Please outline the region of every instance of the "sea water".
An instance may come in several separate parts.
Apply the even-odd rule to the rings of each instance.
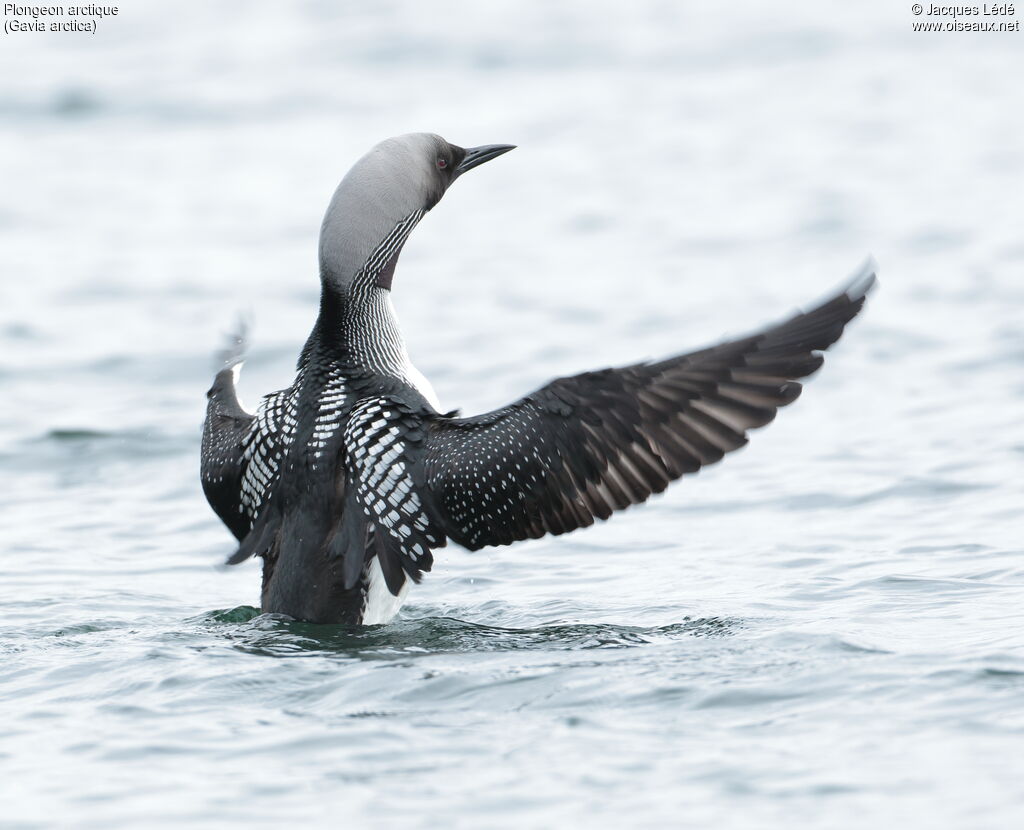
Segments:
[[[1023,34],[913,33],[910,5],[827,3],[436,3],[137,3],[100,22],[96,35],[5,35],[0,48],[0,819],[2,827],[297,826],[364,827],[1014,827],[1024,822],[1024,445]],[[361,630],[307,625],[258,613],[259,565],[223,568],[233,540],[205,504],[198,478],[199,436],[214,353],[241,314],[251,319],[252,347],[240,386],[247,405],[291,382],[295,358],[317,312],[317,227],[334,186],[354,159],[382,137],[430,129],[461,145],[513,142],[520,148],[463,178],[411,236],[396,275],[393,294],[413,358],[448,407],[474,414],[506,403],[558,375],[667,355],[755,329],[827,294],[872,253],[880,265],[880,286],[799,399],[739,452],[598,528],[503,549],[443,551],[394,624]]]

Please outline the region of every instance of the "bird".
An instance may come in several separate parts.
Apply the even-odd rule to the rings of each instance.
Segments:
[[[558,378],[504,407],[474,417],[443,410],[429,382],[411,363],[390,296],[398,258],[411,232],[462,175],[516,148],[508,143],[461,148],[432,133],[412,133],[383,140],[359,159],[337,186],[324,217],[319,236],[320,303],[318,317],[298,359],[294,383],[265,397],[254,413],[242,408],[235,388],[247,345],[244,330],[232,338],[209,390],[201,447],[201,482],[208,503],[238,541],[227,564],[262,558],[261,611],[312,623],[379,625],[393,620],[412,585],[431,569],[434,552],[451,541],[471,551],[581,529],[665,490],[671,482],[714,463],[748,443],[748,431],[765,425],[802,393],[800,381],[822,366],[823,354],[861,310],[876,278],[873,262],[827,300],[760,331],[672,357]]]

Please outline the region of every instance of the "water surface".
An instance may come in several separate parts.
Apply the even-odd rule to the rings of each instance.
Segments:
[[[734,4],[725,10],[655,2],[599,7],[592,3],[380,4],[360,11],[329,3],[138,3],[87,40],[4,40],[0,94],[0,488],[0,825],[14,827],[262,826],[563,827],[1017,827],[1024,816],[1024,571],[1020,512],[1024,493],[1024,259],[1019,206],[1024,162],[1021,37],[915,36],[899,4]],[[824,294],[871,252],[882,265],[882,287],[801,398],[738,454],[598,529],[474,555],[447,549],[394,624],[362,630],[311,626],[257,613],[258,567],[220,568],[233,546],[199,491],[197,446],[213,352],[240,312],[253,320],[253,350],[241,384],[247,401],[287,384],[317,304],[316,231],[333,187],[355,157],[384,136],[425,128],[463,144],[515,142],[519,149],[460,182],[411,237],[394,283],[413,357],[447,406],[482,412],[557,375],[667,354],[758,326]]]

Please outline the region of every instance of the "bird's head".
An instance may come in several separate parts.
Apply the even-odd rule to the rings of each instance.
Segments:
[[[403,231],[411,228],[423,213],[433,208],[456,179],[464,173],[512,149],[515,145],[499,144],[465,148],[451,144],[437,134],[412,133],[383,140],[356,162],[340,183],[325,214],[320,237],[320,262],[322,279],[346,291],[358,274],[382,252],[391,270],[404,238]],[[393,235],[400,238],[393,252],[386,246]],[[388,271],[385,287],[390,287],[390,275]]]

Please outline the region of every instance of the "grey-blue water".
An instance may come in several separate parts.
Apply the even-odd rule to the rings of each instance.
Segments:
[[[360,827],[835,827],[1010,828],[1024,824],[1024,338],[1024,106],[1024,35],[912,34],[909,3],[492,3],[154,2],[129,4],[93,36],[3,36],[0,53],[0,826],[303,826]],[[248,404],[286,384],[317,305],[316,232],[330,193],[350,162],[381,137],[432,129],[459,143],[515,142],[520,148],[460,181],[407,244],[393,291],[414,359],[448,406],[477,412],[509,401],[555,375],[672,353],[771,321],[831,290],[871,252],[881,264],[881,287],[800,399],[738,454],[599,528],[475,555],[448,548],[393,625],[358,632],[257,615],[259,567],[220,568],[232,541],[203,501],[197,474],[198,440],[213,352],[240,312],[252,317],[253,349],[241,383]]]

